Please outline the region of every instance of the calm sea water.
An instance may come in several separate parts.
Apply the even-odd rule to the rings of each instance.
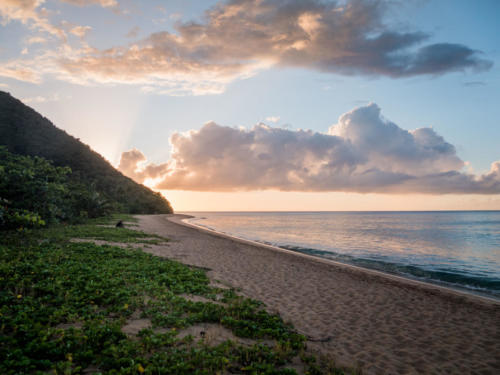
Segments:
[[[467,290],[500,298],[500,211],[462,212],[448,212],[195,212],[189,212],[196,218],[189,220],[194,224],[203,226],[238,237],[273,245],[303,253],[411,278]]]

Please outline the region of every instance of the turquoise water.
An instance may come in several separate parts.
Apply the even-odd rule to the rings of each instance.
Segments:
[[[453,212],[197,212],[188,214],[195,216],[192,223],[239,237],[277,246],[295,251],[424,281],[435,283],[500,298],[500,211]]]

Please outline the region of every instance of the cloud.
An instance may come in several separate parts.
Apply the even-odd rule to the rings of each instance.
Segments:
[[[480,53],[465,46],[460,44],[443,43],[439,43],[420,48],[413,57],[409,59],[409,63],[401,72],[402,75],[433,74],[440,74],[451,71],[462,71],[467,69],[471,69],[477,71],[482,71],[490,69],[493,63],[489,61],[480,58]]]
[[[160,93],[179,94],[192,94],[196,95],[220,93],[224,90],[226,84],[238,78],[250,77],[258,68],[259,63],[246,64],[230,63],[223,65],[201,61],[194,59],[189,60],[182,57],[183,53],[176,48],[177,43],[175,37],[167,33],[157,33],[141,43],[135,44],[127,48],[114,48],[104,51],[94,51],[85,56],[74,59],[65,58],[59,61],[62,70],[76,80],[86,83],[108,83],[135,84],[149,86]]]
[[[79,77],[73,77],[59,67],[58,60],[64,58],[75,58],[87,53],[91,49],[84,41],[80,41],[81,48],[74,48],[67,43],[63,43],[51,49],[46,49],[42,53],[32,57],[15,59],[0,63],[0,76],[6,77],[36,84],[43,82],[44,76],[54,77],[64,81],[80,84],[85,84],[85,82],[75,80]],[[74,26],[68,23],[62,25],[68,29]]]
[[[41,7],[47,0],[2,0],[0,3],[0,15],[5,22],[15,21],[19,21],[24,24],[28,24],[33,28],[58,37],[63,40],[67,37],[63,28],[53,25],[47,18],[50,12],[45,8]],[[83,6],[96,4],[105,7],[117,7],[117,0],[59,0],[74,5]],[[76,26],[69,31],[77,36],[82,37],[88,32],[89,26]],[[47,40],[39,35],[28,39],[28,44],[45,42]]]
[[[92,27],[88,26],[76,26],[71,28],[70,33],[79,37],[80,38],[84,38],[89,31],[92,30]]]
[[[51,95],[45,96],[40,96],[24,98],[20,99],[26,104],[36,103],[57,102],[61,100],[61,99],[60,95],[56,93]]]
[[[40,30],[64,39],[65,35],[63,30],[51,24],[45,16],[47,12],[45,8],[40,8],[41,5],[45,3],[45,0],[2,0],[0,3],[0,14],[4,21],[5,22],[9,22],[13,20],[18,21],[24,24],[29,24],[33,27]]]
[[[383,118],[376,103],[354,109],[341,116],[336,124],[330,128],[328,134],[304,130],[291,130],[259,124],[250,129],[226,127],[211,122],[204,125],[200,130],[173,134],[170,139],[172,150],[171,159],[160,168],[152,164],[154,172],[147,177],[162,178],[155,188],[164,189],[210,191],[261,190],[268,189],[287,191],[330,191],[396,193],[430,193],[435,194],[458,193],[500,194],[500,161],[493,163],[490,171],[482,176],[478,176],[461,172],[465,164],[456,154],[455,147],[446,141],[431,128],[424,128],[408,131]],[[123,165],[119,170],[142,183],[147,176],[137,172],[137,165],[143,163],[140,171],[148,170],[144,155],[137,149],[122,155]]]
[[[72,56],[76,53],[69,45],[65,44],[52,50],[47,50],[43,53],[32,58],[26,58],[16,59],[0,63],[0,76],[36,84],[42,83],[44,75],[59,75],[63,74],[56,63],[56,58],[66,55]],[[65,80],[69,80],[71,78],[60,76]]]
[[[465,164],[457,157],[455,147],[448,143],[431,128],[421,128],[411,131],[404,130],[394,123],[383,118],[379,107],[374,104],[359,107],[339,117],[338,123],[330,128],[328,134],[339,137],[349,144],[357,155],[362,155],[365,160],[363,167],[369,169],[379,169],[382,165],[386,172],[401,173],[408,173],[410,170],[412,175],[417,176],[433,173],[438,173],[453,170],[460,170]]]
[[[275,123],[279,122],[280,118],[280,116],[269,116],[268,118],[267,116],[265,120],[271,122]]]
[[[376,1],[327,2],[316,0],[258,0],[248,1],[234,0],[219,5],[207,12],[206,23],[183,23],[177,28],[184,43],[195,49],[195,53],[209,60],[228,61],[242,61],[254,59],[272,60],[276,65],[301,67],[342,74],[360,74],[378,76],[400,77],[427,74],[442,74],[446,72],[469,69],[488,69],[492,64],[480,58],[478,52],[460,44],[442,43],[419,46],[431,37],[423,32],[401,32],[390,28],[382,22],[387,3]]]
[[[27,43],[29,45],[41,43],[43,43],[47,42],[47,39],[44,38],[39,36],[35,36],[28,38]]]
[[[120,171],[127,176],[142,183],[148,179],[155,179],[163,176],[169,171],[169,163],[158,164],[151,163],[147,164],[147,160],[142,152],[134,148],[134,149],[122,153],[119,164],[118,169]]]
[[[438,75],[456,71],[479,71],[489,69],[492,65],[480,52],[462,44],[446,43],[428,44],[431,36],[419,31],[403,31],[387,25],[383,22],[389,2],[362,0],[340,1],[302,0],[232,0],[219,3],[206,11],[203,21],[175,22],[175,33],[165,31],[154,33],[135,43],[102,50],[89,49],[87,53],[69,58],[64,56],[56,61],[63,76],[81,84],[131,84],[149,87],[152,92],[171,95],[200,95],[221,93],[233,81],[250,77],[262,70],[275,66],[304,68],[333,74],[379,76],[396,78],[420,75]],[[76,5],[100,4],[107,7],[114,6],[114,1],[63,0]]]
[[[116,0],[60,0],[60,1],[74,5],[83,7],[84,6],[95,5],[99,5],[103,7],[116,7],[118,4]]]
[[[15,79],[36,84],[41,82],[41,77],[38,72],[34,70],[30,67],[24,66],[15,62],[12,62],[0,65],[0,76],[6,77],[8,78]]]

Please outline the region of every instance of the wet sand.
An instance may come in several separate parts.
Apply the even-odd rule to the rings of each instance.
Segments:
[[[438,287],[286,251],[282,251],[181,224],[184,215],[149,215],[139,217],[139,230],[168,237],[172,240],[168,245],[151,246],[144,251],[208,269],[208,276],[213,280],[241,289],[243,295],[263,301],[269,311],[278,312],[287,321],[291,321],[298,330],[309,338],[308,347],[334,358],[337,363],[353,367],[360,367],[365,374],[500,374],[500,302]]]

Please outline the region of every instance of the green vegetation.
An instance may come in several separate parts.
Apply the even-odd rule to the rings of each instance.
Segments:
[[[168,242],[168,239],[152,234],[146,234],[146,233],[125,228],[116,228],[114,224],[119,220],[132,222],[136,220],[128,215],[115,214],[109,217],[101,217],[96,219],[88,220],[83,224],[79,225],[64,225],[49,227],[43,232],[45,237],[51,238],[53,240],[58,239],[63,241],[68,238],[77,239],[88,239],[126,244],[136,243],[145,244],[162,244]]]
[[[235,291],[210,286],[205,271],[173,261],[147,254],[136,247],[167,243],[168,239],[113,225],[118,221],[134,221],[129,213],[172,213],[171,205],[161,196],[123,176],[87,146],[58,129],[31,109],[7,94],[0,92],[0,257],[0,374],[76,374],[91,373],[114,374],[295,374],[292,363],[305,369],[307,374],[343,374],[340,370],[305,354],[305,338],[279,317],[266,312],[260,302],[239,296]],[[201,324],[214,326],[226,333],[222,341],[214,342],[211,336],[187,334]]]
[[[95,193],[95,198],[90,198],[84,187],[71,182],[67,176],[72,172],[69,168],[55,167],[45,159],[38,157],[33,158],[9,153],[4,146],[0,146],[0,229],[36,227],[61,221],[74,221],[83,217],[104,215],[111,209],[104,199],[100,199],[99,194]]]
[[[238,296],[236,291],[211,287],[204,271],[173,261],[147,254],[138,249],[69,241],[75,237],[98,238],[129,243],[147,241],[151,235],[123,228],[102,227],[106,222],[101,219],[83,225],[71,226],[55,225],[47,229],[36,229],[23,232],[4,232],[0,244],[0,374],[48,373],[63,374],[76,374],[87,372],[114,374],[196,374],[237,373],[294,374],[295,370],[289,367],[293,358],[307,368],[310,374],[322,373],[314,358],[304,354],[305,338],[297,333],[278,316],[267,313],[260,302]],[[228,340],[214,345],[208,338],[180,335],[185,328],[201,323],[214,324],[230,330],[237,337],[256,340],[244,343]],[[138,319],[146,319],[150,324],[135,335],[122,332],[125,326]],[[202,296],[205,302],[192,302],[185,294]],[[156,240],[167,241],[157,236]],[[336,369],[333,373],[343,373]]]
[[[0,229],[21,229],[27,227],[36,227],[59,222],[78,222],[90,217],[104,216],[113,210],[113,206],[96,191],[89,191],[87,187],[70,179],[71,169],[67,167],[56,167],[50,162],[40,157],[30,157],[13,154],[7,151],[5,147],[0,146]]]
[[[67,174],[74,197],[82,196],[73,203],[75,210],[88,213],[89,217],[101,216],[103,210],[107,212],[142,213],[146,214],[161,213],[173,213],[170,203],[159,194],[152,191],[146,187],[136,183],[116,170],[101,156],[80,141],[54,126],[50,121],[7,93],[0,91],[0,146],[5,146],[9,152],[32,157],[41,157],[52,162],[55,167],[69,167],[72,172]],[[18,212],[22,220],[37,220],[37,218],[23,212]]]

